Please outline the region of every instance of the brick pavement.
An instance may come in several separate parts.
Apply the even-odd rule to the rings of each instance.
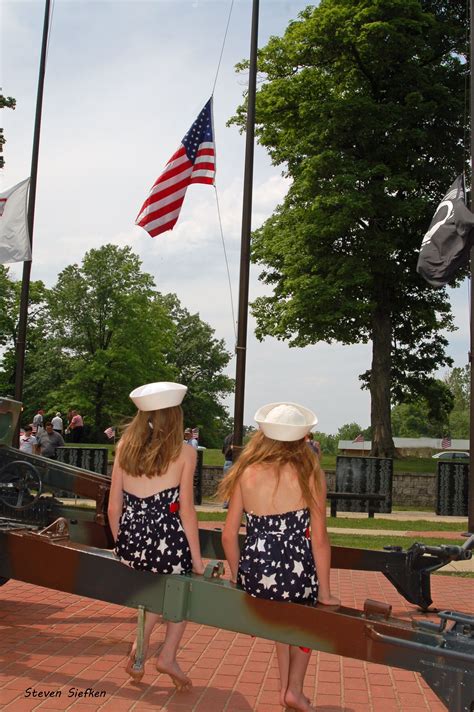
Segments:
[[[282,709],[278,702],[278,670],[273,644],[264,640],[195,624],[188,624],[179,658],[182,666],[192,679],[194,687],[190,693],[176,693],[168,677],[157,673],[150,658],[147,663],[145,676],[140,684],[130,683],[124,671],[124,661],[135,631],[135,614],[131,609],[9,580],[0,590],[0,708],[6,712],[74,710],[78,712],[166,710],[170,712],[269,712]],[[440,712],[446,709],[417,673],[314,652],[311,659],[306,680],[306,692],[320,712],[406,712],[410,710]],[[408,619],[417,610],[403,600],[380,573],[334,570],[331,575],[333,589],[341,598],[344,605],[360,608],[368,597],[393,604],[395,615]],[[437,607],[474,613],[474,580],[436,576],[431,578],[434,603]],[[154,629],[152,649],[164,638],[164,624]],[[86,696],[88,687],[103,697]],[[43,693],[42,697],[32,697],[32,690]],[[56,696],[44,697],[48,690]]]

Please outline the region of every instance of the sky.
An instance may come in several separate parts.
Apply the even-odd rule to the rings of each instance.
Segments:
[[[230,0],[55,0],[49,41],[42,120],[31,278],[53,286],[60,271],[70,264],[80,263],[86,251],[110,243],[129,247],[141,257],[143,270],[153,275],[158,291],[176,294],[184,307],[209,324],[233,355],[235,350],[234,324],[214,188],[202,185],[190,186],[175,230],[153,239],[133,222],[150,188],[211,94],[231,4]],[[371,345],[346,346],[322,343],[295,349],[270,337],[259,343],[254,335],[255,322],[250,315],[247,348],[244,423],[252,425],[255,411],[265,403],[286,400],[300,403],[316,411],[319,431],[334,433],[345,423],[356,422],[365,429],[370,423],[369,392],[361,390],[358,376],[370,367]],[[29,176],[30,170],[44,6],[43,0],[3,0],[0,11],[1,40],[0,75],[3,95],[16,97],[17,108],[3,111],[5,169],[0,176],[0,192]],[[214,94],[214,122],[217,158],[216,186],[231,279],[234,307],[237,311],[245,140],[236,127],[225,125],[241,101],[249,78],[235,72],[235,64],[249,56],[252,0],[235,0]],[[252,228],[258,228],[282,200],[289,185],[280,167],[272,166],[264,147],[255,145]],[[271,35],[279,35],[308,3],[297,0],[260,0],[259,46],[265,45]],[[450,294],[458,330],[449,336],[449,353],[458,367],[467,363],[469,323],[467,282]],[[249,301],[269,291],[258,281],[259,267],[251,266]],[[10,274],[21,279],[21,265],[13,265]],[[234,355],[226,372],[235,377]],[[224,401],[233,415],[233,396]]]

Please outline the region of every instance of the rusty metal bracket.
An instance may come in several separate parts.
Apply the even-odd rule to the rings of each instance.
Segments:
[[[107,525],[108,520],[107,515],[108,499],[110,488],[109,486],[104,486],[100,485],[98,489],[98,492],[96,500],[96,508],[95,521],[99,524],[103,526]]]
[[[388,619],[391,615],[392,610],[392,606],[389,604],[370,599],[366,599],[364,603],[364,607],[363,611],[366,618],[381,618]]]
[[[37,532],[27,532],[32,536],[45,538],[52,541],[62,541],[70,539],[70,535],[68,521],[64,517],[60,517],[47,527]]]

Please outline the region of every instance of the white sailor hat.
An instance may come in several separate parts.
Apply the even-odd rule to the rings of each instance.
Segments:
[[[272,403],[262,406],[256,413],[254,417],[260,428],[266,437],[280,441],[295,441],[301,439],[317,424],[318,420],[314,412],[298,404],[289,402],[280,402],[278,403]]]
[[[157,382],[143,385],[133,390],[130,394],[131,399],[139,410],[144,411],[151,411],[158,410],[180,405],[187,391],[187,387],[181,384],[170,382]]]

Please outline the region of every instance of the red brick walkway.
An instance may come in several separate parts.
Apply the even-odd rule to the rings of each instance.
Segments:
[[[191,693],[175,693],[168,678],[155,672],[152,658],[148,661],[145,676],[140,684],[130,683],[124,671],[124,660],[135,630],[135,615],[131,609],[12,581],[0,587],[0,709],[10,712],[22,712],[28,710],[74,710],[80,712],[110,711],[116,712],[153,710],[215,712],[269,712],[282,709],[278,702],[278,670],[273,645],[267,641],[194,624],[188,625],[179,658],[182,666],[191,676],[194,686]],[[441,711],[446,709],[417,673],[371,664],[323,653],[313,653],[307,676],[306,694],[311,697],[319,712],[365,711],[378,712],[421,710]],[[407,618],[417,610],[405,602],[380,573],[332,571],[332,583],[345,605],[360,608],[367,597],[391,603],[397,616]],[[432,594],[436,607],[474,613],[474,580],[434,576],[432,580]],[[151,638],[156,647],[164,635],[164,625],[159,625]],[[87,687],[104,696],[90,698]],[[56,695],[46,698],[48,690]]]

